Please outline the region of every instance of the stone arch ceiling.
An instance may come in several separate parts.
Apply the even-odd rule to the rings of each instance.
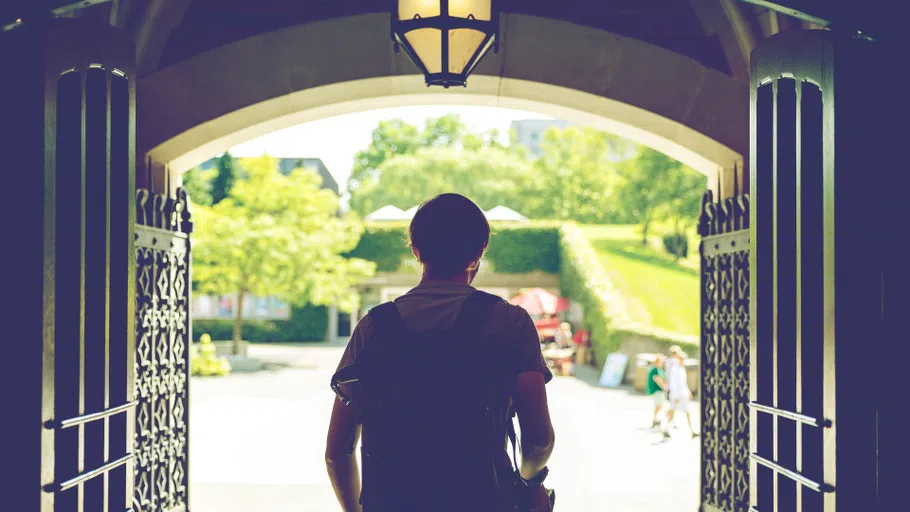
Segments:
[[[707,30],[692,4],[714,4],[722,0],[502,0],[502,10],[507,13],[524,14],[570,22],[641,40],[692,58],[706,67],[729,75],[733,75],[719,34]],[[180,24],[171,30],[156,68],[169,66],[198,54],[241,39],[303,23],[353,15],[388,11],[388,0],[190,0]]]

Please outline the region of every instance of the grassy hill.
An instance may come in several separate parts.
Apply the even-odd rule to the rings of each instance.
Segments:
[[[588,225],[579,227],[596,251],[609,280],[622,297],[631,320],[681,334],[695,335],[699,333],[700,313],[698,237],[692,234],[689,239],[689,256],[678,262],[663,249],[661,237],[670,230],[658,226],[652,229],[647,245],[642,245],[639,227],[624,225]]]

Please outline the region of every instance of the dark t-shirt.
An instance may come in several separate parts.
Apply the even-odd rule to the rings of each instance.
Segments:
[[[546,382],[552,380],[552,374],[543,357],[536,328],[532,319],[523,308],[502,301],[494,304],[480,333],[488,342],[507,344],[507,351],[515,354],[518,373],[537,371],[543,374]],[[420,332],[432,329],[446,329],[453,325],[465,300],[475,292],[475,288],[467,284],[447,283],[420,284],[394,301],[406,328],[412,332]],[[373,319],[368,314],[358,322],[338,367],[340,369],[355,362],[364,347],[383,340],[374,337]],[[502,472],[500,477],[505,478],[512,470],[506,450],[506,440],[503,436],[503,451],[498,456],[497,466]],[[510,421],[508,413],[509,403],[503,403],[502,408],[493,415],[499,418],[500,424],[496,426],[498,431],[505,433],[505,422]]]
[[[468,284],[448,283],[420,284],[394,301],[408,331],[418,332],[434,329],[445,329],[451,327],[459,314],[462,304],[476,289]],[[495,343],[504,343],[514,346],[520,372],[540,371],[548,383],[553,377],[542,355],[537,331],[531,316],[522,308],[503,301],[494,306],[482,331],[483,336]],[[358,322],[337,369],[340,369],[354,362],[364,346],[372,342],[373,332],[372,319],[368,314]]]
[[[648,395],[663,391],[661,387],[657,383],[654,379],[655,377],[659,377],[666,382],[666,379],[664,371],[658,367],[652,366],[647,374],[646,391]]]

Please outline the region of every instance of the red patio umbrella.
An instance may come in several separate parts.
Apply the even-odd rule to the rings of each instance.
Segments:
[[[529,314],[536,316],[547,314],[555,314],[567,310],[569,306],[569,299],[552,294],[541,288],[535,288],[511,298],[509,302],[514,305],[517,305],[527,310]]]

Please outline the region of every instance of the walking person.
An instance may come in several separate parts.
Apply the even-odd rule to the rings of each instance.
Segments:
[[[699,437],[693,426],[690,411],[690,402],[692,397],[692,393],[688,386],[687,371],[685,365],[686,354],[680,350],[674,357],[675,361],[668,375],[670,408],[668,412],[667,423],[664,432],[664,437],[670,438],[669,429],[676,413],[685,413],[686,419],[692,438]]]
[[[665,357],[663,354],[658,354],[650,366],[647,375],[646,388],[646,392],[651,398],[654,405],[652,424],[652,429],[660,426],[659,416],[662,411],[668,402],[666,394],[667,387],[666,376],[664,369]]]
[[[418,285],[403,296],[375,308],[358,322],[332,382],[336,397],[327,436],[326,465],[333,488],[344,512],[486,512],[551,510],[555,496],[543,486],[554,441],[545,385],[553,377],[543,358],[534,322],[525,310],[471,286],[490,237],[490,227],[482,211],[465,196],[443,193],[420,206],[409,227],[410,245],[424,272]],[[511,422],[516,413],[521,431],[521,460],[515,452],[515,431]],[[362,478],[354,451],[362,432]],[[512,444],[515,468],[507,452],[507,438]]]

